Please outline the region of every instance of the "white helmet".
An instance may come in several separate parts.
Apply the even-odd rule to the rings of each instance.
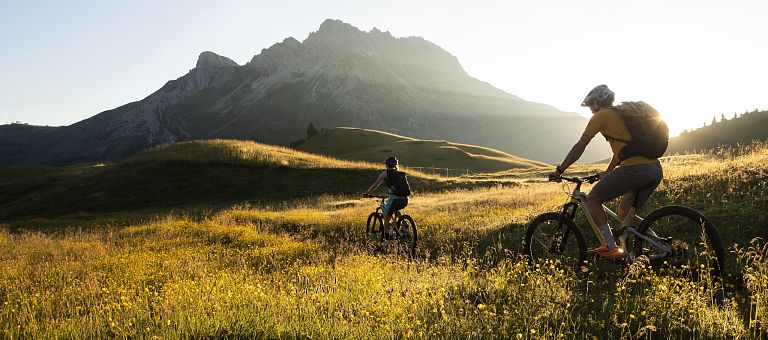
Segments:
[[[606,84],[601,84],[592,89],[585,98],[581,104],[581,106],[589,106],[593,104],[593,103],[597,103],[602,106],[609,106],[613,104],[614,98],[614,92],[609,89]]]

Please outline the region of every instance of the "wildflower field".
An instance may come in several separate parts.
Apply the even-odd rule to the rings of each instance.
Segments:
[[[0,338],[198,338],[202,337],[259,338],[502,338],[525,339],[554,338],[705,338],[763,338],[768,336],[768,234],[768,147],[757,144],[747,147],[715,151],[707,154],[667,157],[664,162],[666,178],[643,213],[668,204],[688,205],[704,213],[717,227],[726,246],[725,303],[714,304],[705,283],[688,281],[668,271],[655,271],[641,266],[598,268],[582,274],[547,261],[531,266],[520,257],[522,236],[527,223],[540,213],[556,210],[567,198],[562,184],[543,182],[543,172],[522,171],[469,177],[438,191],[439,181],[413,197],[406,211],[415,218],[420,232],[418,255],[413,259],[395,254],[376,254],[365,234],[365,219],[378,203],[347,194],[332,194],[272,203],[239,204],[223,209],[198,212],[143,214],[105,219],[90,216],[82,221],[68,216],[9,220],[0,230]],[[585,165],[577,170],[589,174],[604,165]],[[284,165],[279,157],[268,161]]]

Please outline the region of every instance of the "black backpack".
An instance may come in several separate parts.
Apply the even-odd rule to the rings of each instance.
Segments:
[[[406,197],[411,194],[411,190],[405,173],[392,169],[387,169],[387,175],[385,179],[387,186],[391,191],[395,195],[401,197]]]
[[[669,130],[667,124],[661,119],[659,114],[656,110],[646,103],[639,101],[637,102],[623,102],[614,107],[621,117],[630,133],[631,139],[627,141],[615,137],[605,136],[608,139],[612,139],[624,142],[626,144],[620,151],[619,156],[620,162],[635,156],[643,156],[649,158],[659,158],[665,153],[668,146],[669,138]]]

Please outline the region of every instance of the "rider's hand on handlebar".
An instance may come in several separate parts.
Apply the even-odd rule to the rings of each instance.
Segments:
[[[607,176],[611,171],[601,171],[603,172],[599,172],[596,174],[599,178],[601,180]]]
[[[548,180],[551,182],[561,182],[561,175],[563,174],[556,171],[548,174]]]
[[[364,193],[363,196],[363,197],[368,198],[372,197],[372,195],[368,193]]]

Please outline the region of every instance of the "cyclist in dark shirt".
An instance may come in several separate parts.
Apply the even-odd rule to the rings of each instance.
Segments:
[[[383,223],[384,225],[384,229],[388,233],[394,232],[392,231],[390,222],[393,215],[398,216],[399,218],[400,212],[399,211],[407,206],[408,202],[408,197],[403,197],[395,195],[395,191],[392,185],[387,180],[387,173],[392,170],[397,171],[399,170],[397,158],[393,156],[386,159],[385,163],[387,170],[381,173],[376,180],[365,193],[366,197],[379,186],[383,181],[387,185],[389,196],[383,211],[384,219]]]

